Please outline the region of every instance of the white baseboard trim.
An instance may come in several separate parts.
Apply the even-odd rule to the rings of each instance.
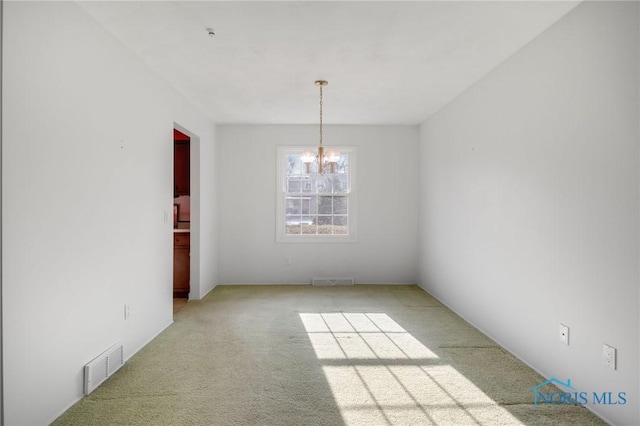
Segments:
[[[500,340],[495,338],[492,334],[487,332],[483,328],[479,327],[474,323],[434,295],[427,290],[424,286],[418,283],[418,286],[448,309],[453,312],[465,321],[497,344],[503,349],[543,377],[545,379],[551,379],[549,375],[544,373],[523,359],[507,347]],[[593,410],[591,406],[587,405],[582,405],[588,410],[608,424],[614,424],[609,420],[603,414]]]
[[[221,286],[311,286],[311,281],[307,282],[301,283],[221,283],[216,285],[216,287]],[[402,283],[380,282],[357,282],[353,285],[378,285],[382,286],[386,285],[399,286],[406,286],[417,285],[415,282],[411,283]]]

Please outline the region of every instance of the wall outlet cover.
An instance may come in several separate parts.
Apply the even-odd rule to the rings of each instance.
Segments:
[[[613,369],[616,370],[616,365],[617,349],[613,347],[606,344],[604,344],[603,347],[603,363]]]
[[[563,324],[559,324],[559,338],[561,342],[567,345],[569,345],[569,327]]]

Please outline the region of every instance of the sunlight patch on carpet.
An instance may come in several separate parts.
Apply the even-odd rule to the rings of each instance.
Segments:
[[[469,424],[474,425],[503,424],[516,425],[521,423],[454,368],[449,365],[385,313],[356,313],[329,312],[325,313],[300,313],[299,315],[331,389],[344,421],[348,425],[374,421],[378,424],[392,424],[409,419],[416,424]]]

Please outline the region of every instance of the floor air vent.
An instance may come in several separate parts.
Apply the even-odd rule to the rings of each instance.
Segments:
[[[354,278],[325,278],[313,277],[312,280],[312,285],[317,286],[335,286],[354,285]]]
[[[123,346],[121,343],[117,343],[90,362],[84,367],[84,391],[85,395],[88,395],[110,376],[120,368],[124,363],[124,355]]]

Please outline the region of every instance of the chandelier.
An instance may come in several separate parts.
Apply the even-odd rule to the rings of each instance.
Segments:
[[[329,172],[333,174],[335,171],[336,165],[340,158],[340,151],[333,149],[329,149],[325,155],[323,143],[323,87],[329,84],[326,80],[316,80],[315,85],[319,86],[319,143],[317,148],[317,152],[310,150],[305,151],[300,157],[305,166],[306,173],[310,175],[313,162],[317,160],[318,165],[317,170],[318,174],[324,174],[329,166]]]

